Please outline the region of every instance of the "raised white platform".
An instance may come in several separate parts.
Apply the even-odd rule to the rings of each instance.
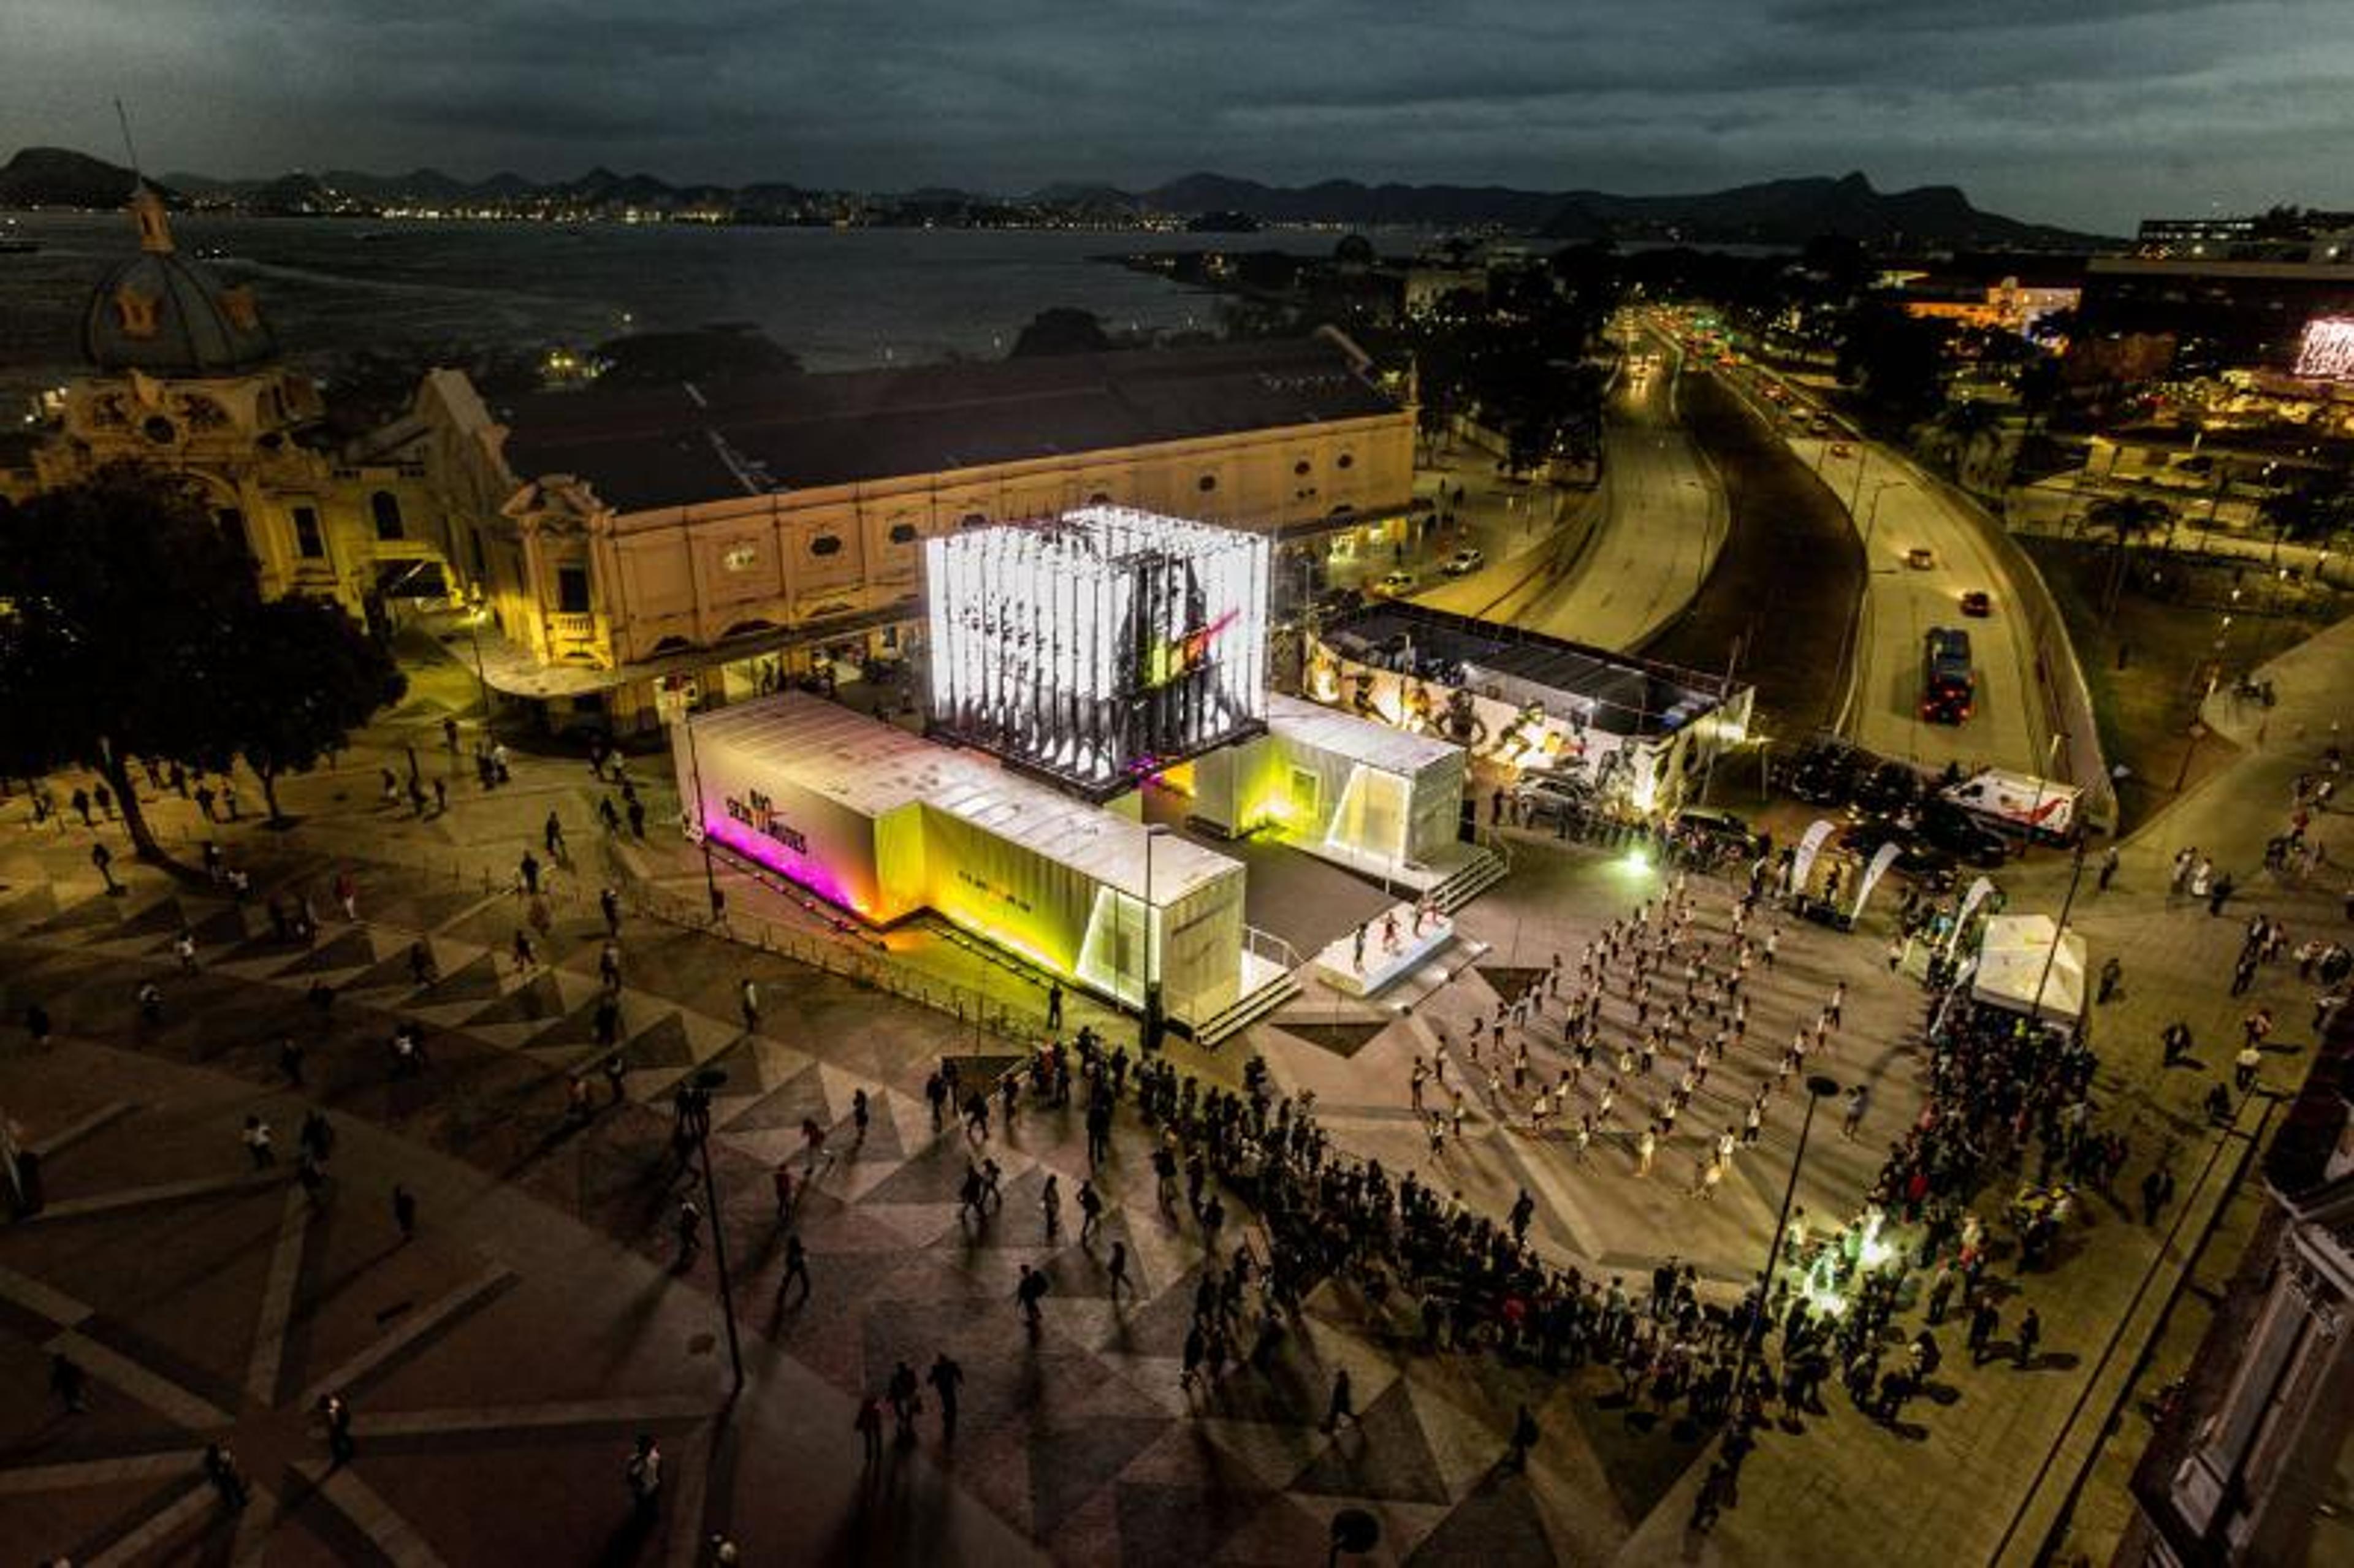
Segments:
[[[1413,971],[1453,940],[1456,927],[1450,917],[1434,913],[1425,916],[1420,936],[1415,934],[1415,906],[1400,903],[1366,922],[1361,959],[1356,932],[1347,932],[1316,954],[1313,965],[1329,984],[1346,994],[1368,998]],[[1385,922],[1394,921],[1394,946],[1384,935]]]

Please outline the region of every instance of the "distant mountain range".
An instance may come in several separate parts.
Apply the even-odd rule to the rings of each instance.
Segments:
[[[240,180],[175,172],[153,182],[174,202],[267,214],[367,213],[420,208],[584,217],[623,209],[739,222],[933,222],[986,224],[1216,217],[1256,223],[1501,229],[1556,239],[1682,240],[1697,243],[1797,244],[1835,232],[1877,246],[2084,249],[2100,238],[1978,210],[1958,187],[1937,185],[1882,193],[1861,173],[1776,180],[1702,194],[1638,196],[1587,190],[1544,192],[1493,185],[1364,184],[1342,179],[1289,187],[1200,172],[1135,193],[1105,185],[1058,184],[1016,197],[938,188],[891,194],[822,192],[777,181],[739,186],[685,185],[598,167],[572,180],[541,183],[507,171],[471,182],[429,167],[392,175],[340,170]],[[133,178],[127,169],[67,149],[26,148],[0,168],[0,207],[117,207]]]

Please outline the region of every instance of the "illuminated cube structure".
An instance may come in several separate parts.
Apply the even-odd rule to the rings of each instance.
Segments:
[[[2341,382],[2354,380],[2354,317],[2325,316],[2310,320],[2303,332],[2294,375],[2301,378]]]
[[[980,528],[928,541],[932,728],[938,733],[970,744],[1098,800],[1117,792],[1141,774],[1201,754],[1254,732],[1265,719],[1270,554],[1267,537],[1126,508],[1096,505],[1033,523]]]

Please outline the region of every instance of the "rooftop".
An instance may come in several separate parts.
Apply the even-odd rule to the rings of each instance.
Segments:
[[[1462,748],[1449,742],[1418,735],[1297,697],[1270,693],[1267,701],[1267,723],[1270,735],[1290,736],[1328,752],[1346,757],[1386,772],[1411,777],[1434,765],[1447,764],[1461,754]]]
[[[606,503],[625,513],[1082,452],[1388,414],[1396,407],[1358,373],[1363,357],[1335,334],[1303,339],[1105,353],[834,374],[752,377],[712,386],[538,393],[499,413],[510,431],[504,458],[519,482],[560,472],[585,478]]]
[[[696,715],[692,721],[700,747],[726,747],[800,789],[823,796],[862,817],[876,819],[915,802],[1064,864],[1131,896],[1143,895],[1147,831],[1142,825],[1011,772],[982,753],[936,743],[809,693],[787,692],[773,697]],[[1241,867],[1231,859],[1170,834],[1150,852],[1154,902],[1164,906]]]
[[[1321,640],[1345,656],[1393,648],[1406,650],[1421,677],[1520,704],[1543,703],[1551,712],[1580,714],[1587,724],[1606,734],[1652,738],[1674,733],[1717,706],[1723,694],[1711,676],[1416,605],[1393,601],[1366,607],[1326,624]],[[1365,662],[1394,667],[1391,654]]]

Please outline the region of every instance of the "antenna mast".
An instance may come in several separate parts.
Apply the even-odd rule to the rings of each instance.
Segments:
[[[134,185],[143,184],[143,175],[122,101],[118,96],[113,102],[131,169],[134,176]]]

